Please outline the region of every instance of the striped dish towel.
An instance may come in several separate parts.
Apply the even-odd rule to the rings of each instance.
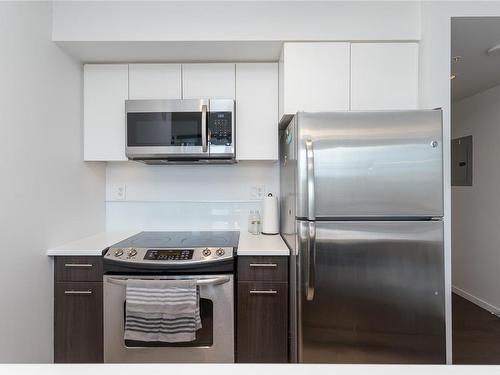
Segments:
[[[140,341],[183,342],[195,341],[196,337],[196,331],[201,328],[201,322],[199,306],[199,295],[196,280],[148,280],[128,279],[126,291],[126,315],[124,339]]]

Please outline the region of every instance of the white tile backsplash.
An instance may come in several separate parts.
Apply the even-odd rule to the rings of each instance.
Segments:
[[[226,202],[122,202],[106,202],[107,231],[122,230],[153,230],[157,231],[166,230],[186,230],[190,231],[205,230],[246,230],[248,217],[250,210],[260,209],[260,201],[234,203]]]
[[[252,188],[261,187],[267,192],[279,193],[279,165],[275,162],[242,162],[232,165],[181,165],[151,166],[133,162],[112,162],[107,164],[106,226],[107,230],[224,230],[233,229],[246,230],[249,210],[260,209],[260,200],[252,199]],[[119,187],[124,187],[126,192],[125,199],[117,199],[115,190]]]

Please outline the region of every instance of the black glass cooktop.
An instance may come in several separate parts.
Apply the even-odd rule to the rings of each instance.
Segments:
[[[111,246],[111,248],[129,248],[133,247],[140,248],[181,248],[204,247],[238,247],[239,231],[206,231],[192,232],[186,231],[178,232],[156,231],[145,231],[137,234]]]

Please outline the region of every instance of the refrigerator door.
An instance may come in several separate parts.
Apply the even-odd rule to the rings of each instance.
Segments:
[[[441,110],[421,110],[417,111],[376,112],[346,112],[312,113],[300,112],[296,115],[298,168],[297,173],[297,218],[313,220],[326,220],[335,218],[412,217],[438,217],[443,215],[442,129]]]
[[[299,362],[312,363],[426,364],[445,363],[445,307],[443,253],[443,223],[439,221],[401,221],[397,222],[381,221],[363,222],[357,221],[321,222],[298,221],[298,237],[299,243],[297,293],[297,345]]]

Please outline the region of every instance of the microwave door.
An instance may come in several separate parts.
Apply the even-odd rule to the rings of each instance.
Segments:
[[[133,110],[127,109],[126,130],[126,154],[129,159],[201,159],[208,158],[209,154],[207,129],[208,101],[200,100],[195,100],[192,106],[177,108],[167,104],[171,101],[149,101],[127,101],[129,102],[145,102],[140,106],[134,103]],[[149,105],[156,102],[156,106]]]

